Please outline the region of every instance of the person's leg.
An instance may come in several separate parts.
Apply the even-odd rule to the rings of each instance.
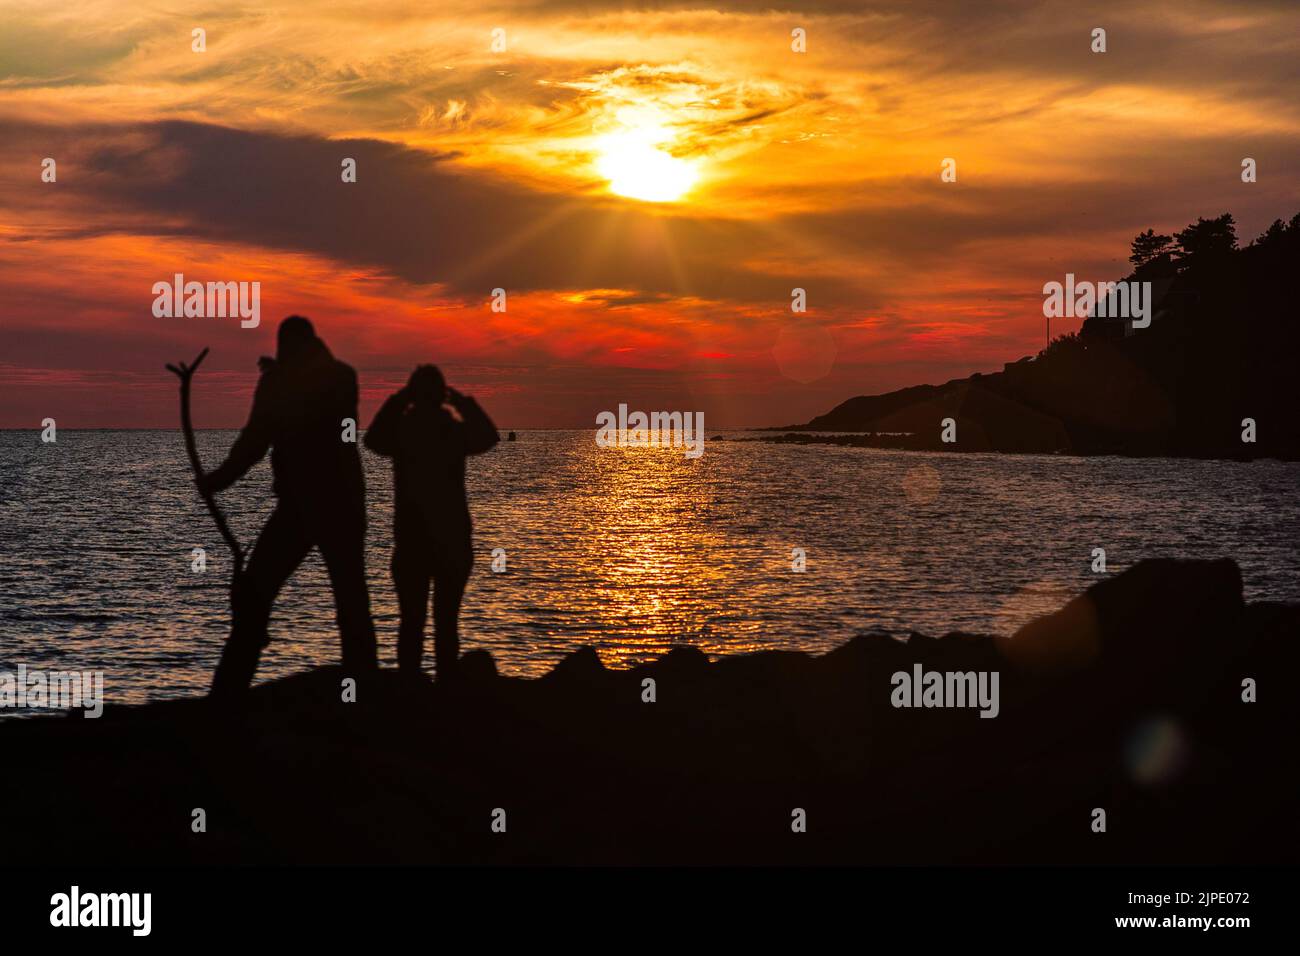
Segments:
[[[398,645],[398,659],[400,671],[413,676],[421,674],[424,635],[430,586],[430,576],[427,562],[400,546],[395,546],[392,562],[392,574],[399,604],[400,618]]]
[[[215,673],[211,693],[214,697],[233,697],[242,694],[251,684],[262,649],[269,641],[267,630],[272,605],[281,587],[311,549],[310,541],[294,515],[277,506],[260,534],[248,563],[233,588],[231,631]]]
[[[359,529],[349,529],[342,533],[325,535],[319,543],[322,556],[326,564],[335,598],[337,620],[342,640],[342,664],[349,673],[370,671],[378,668],[374,627],[371,615],[364,556],[364,526]]]
[[[459,655],[459,643],[458,622],[461,604],[471,570],[472,554],[467,546],[463,552],[440,562],[434,578],[433,610],[434,616],[434,636],[436,675],[440,680],[451,676],[455,671]]]

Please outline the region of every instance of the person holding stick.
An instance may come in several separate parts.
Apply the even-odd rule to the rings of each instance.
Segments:
[[[276,359],[262,359],[263,373],[256,390],[250,416],[222,465],[199,479],[199,490],[206,498],[230,487],[270,451],[277,504],[260,535],[246,567],[236,575],[232,590],[232,627],[212,684],[211,696],[224,699],[241,695],[252,681],[262,649],[267,645],[270,610],[283,584],[313,548],[320,548],[334,593],[345,672],[355,679],[377,668],[375,633],[371,616],[364,561],[366,514],[364,478],[355,441],[346,441],[344,421],[358,418],[358,385],[355,370],[334,358],[307,318],[291,315],[278,326]]]

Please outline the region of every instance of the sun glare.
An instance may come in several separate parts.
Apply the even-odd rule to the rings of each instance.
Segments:
[[[649,202],[669,202],[681,199],[695,183],[698,173],[695,162],[674,157],[661,147],[666,137],[661,130],[650,128],[632,128],[603,136],[597,142],[596,170],[609,181],[609,190],[618,195]]]

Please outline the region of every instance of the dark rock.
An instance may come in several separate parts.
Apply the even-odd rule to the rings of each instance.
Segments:
[[[497,667],[493,658],[487,650],[474,650],[463,655],[457,663],[458,677],[461,681],[468,683],[480,683],[494,680],[498,675]]]
[[[589,646],[585,646],[565,657],[542,679],[567,684],[590,684],[600,682],[607,676],[607,672],[595,649]]]
[[[339,704],[341,669],[325,668],[256,687],[238,709],[185,700],[107,709],[99,720],[0,720],[0,744],[8,762],[41,786],[0,788],[10,854],[71,864],[110,858],[121,863],[859,863],[1044,862],[1061,863],[1296,862],[1300,784],[1290,745],[1300,705],[1288,682],[1300,666],[1300,606],[1242,603],[1240,575],[1232,561],[1153,561],[1106,580],[1008,640],[968,634],[858,637],[823,656],[775,651],[711,662],[698,648],[683,646],[631,671],[608,671],[589,647],[567,656],[542,680],[501,677],[486,651],[466,653],[453,683],[408,682],[390,670],[366,677],[356,704]],[[893,707],[890,675],[916,666],[932,671],[1000,671],[1000,714],[985,720],[974,709]],[[494,839],[482,822],[497,805],[510,809],[510,840]],[[209,834],[193,840],[185,821],[194,805],[208,809]],[[1090,809],[1106,807],[1112,828],[1102,839],[1088,830]],[[788,828],[793,806],[808,810],[810,830],[793,840]],[[1241,701],[1243,678],[1258,682],[1258,702]],[[656,702],[641,698],[644,678],[656,680]]]

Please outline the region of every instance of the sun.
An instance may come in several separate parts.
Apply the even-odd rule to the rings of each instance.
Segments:
[[[597,158],[595,164],[597,171],[608,180],[610,191],[621,196],[649,202],[671,202],[680,200],[692,188],[698,177],[698,170],[694,162],[673,156],[662,147],[669,136],[660,128],[650,126],[624,129],[601,137],[596,141]]]

